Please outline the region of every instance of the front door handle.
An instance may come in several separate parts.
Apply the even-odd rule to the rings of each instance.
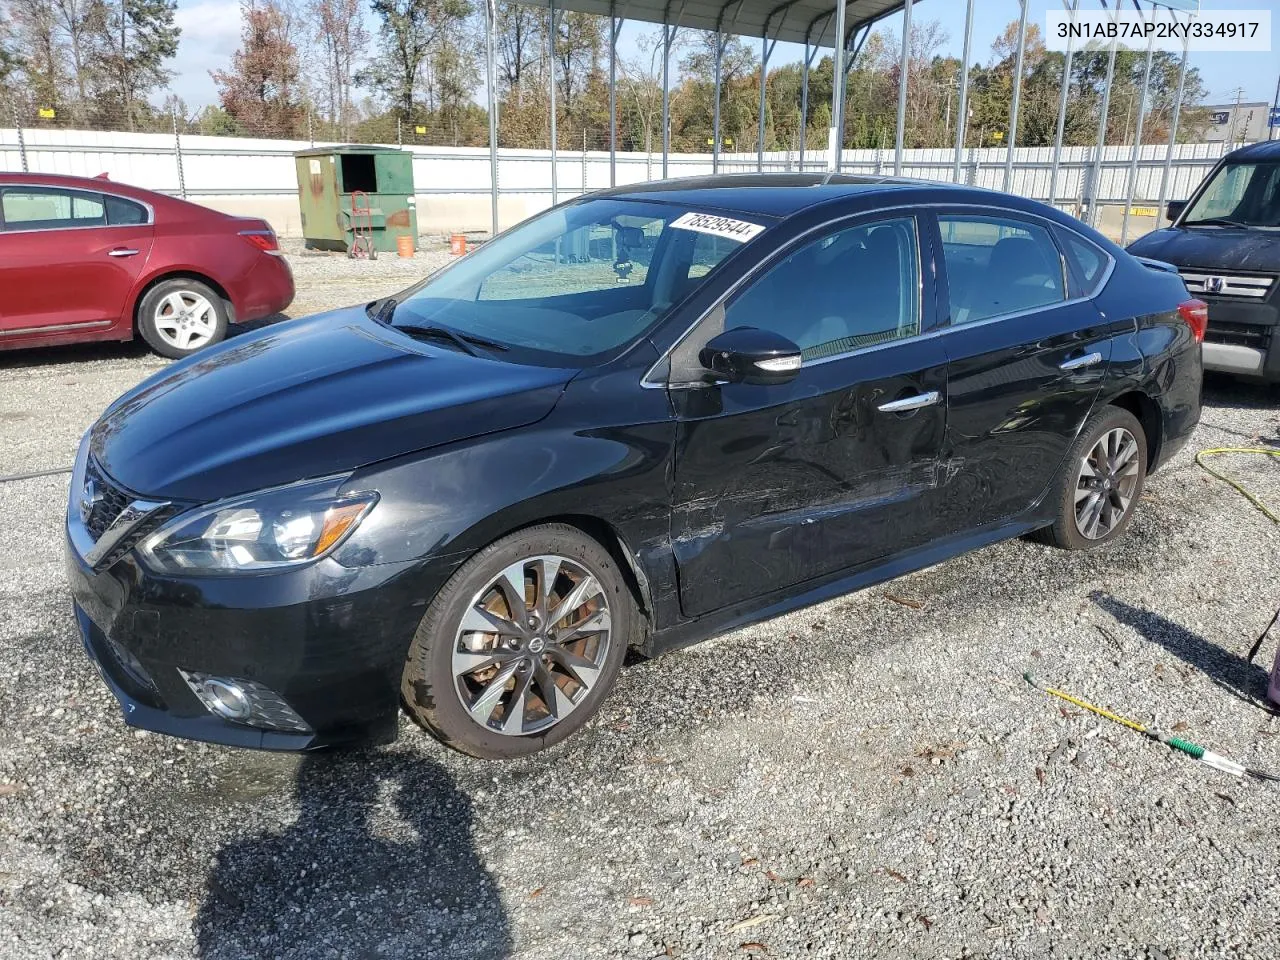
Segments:
[[[121,248],[117,248],[109,251],[108,255],[112,257],[128,257],[137,255],[139,251],[135,249]]]
[[[931,391],[902,398],[879,405],[877,409],[881,412],[890,413],[907,412],[938,404],[941,398],[939,391]]]
[[[1074,358],[1066,360],[1059,365],[1059,369],[1065,372],[1069,372],[1089,367],[1100,363],[1104,360],[1100,352],[1093,352]]]

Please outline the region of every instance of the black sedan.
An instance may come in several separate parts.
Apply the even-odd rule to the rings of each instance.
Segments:
[[[1204,310],[1169,266],[1137,260],[1079,222],[1038,203],[974,189],[879,178],[750,175],[649,184],[584,197],[526,221],[399,296],[242,336],[165,369],[115,402],[85,436],[77,457],[66,522],[70,584],[83,641],[133,725],[195,739],[295,750],[395,737],[399,706],[442,742],[482,758],[524,755],[561,741],[589,721],[615,680],[628,647],[651,655],[1027,533],[1068,550],[1104,546],[1128,527],[1146,475],[1180,448],[1199,418]]]

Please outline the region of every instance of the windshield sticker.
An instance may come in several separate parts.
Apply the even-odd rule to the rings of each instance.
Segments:
[[[671,222],[670,226],[677,229],[683,229],[726,238],[741,243],[746,243],[766,228],[762,225],[722,216],[691,212],[685,214]]]

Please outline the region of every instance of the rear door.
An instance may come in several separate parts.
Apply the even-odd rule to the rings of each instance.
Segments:
[[[1078,279],[1055,239],[1054,227],[1046,221],[1009,212],[939,209],[936,220],[942,256],[940,308],[948,316],[943,341],[949,361],[949,412],[943,456],[950,478],[940,505],[940,534],[966,530],[1020,515],[1043,497],[1098,395],[1110,361],[1112,335],[1132,328],[1132,320],[1111,321],[1099,314],[1090,296],[1105,280],[1102,262],[1094,269],[1095,290],[1079,291]],[[1109,276],[1110,258],[1102,252]]]
[[[935,315],[929,255],[915,216],[879,214],[833,226],[781,256],[756,279],[705,318],[674,352],[671,397],[677,416],[672,533],[682,611],[691,617],[881,558],[919,545],[930,536],[932,501],[939,481],[938,460],[946,422],[946,357],[939,337],[927,335]],[[744,326],[774,330],[802,347],[804,362],[794,381],[782,385],[698,384],[679,372],[676,357],[695,357],[703,344],[723,330]]]
[[[109,327],[119,321],[152,246],[151,210],[139,202],[91,191],[23,185],[0,185],[0,212],[4,216],[0,236],[0,332],[7,335]]]

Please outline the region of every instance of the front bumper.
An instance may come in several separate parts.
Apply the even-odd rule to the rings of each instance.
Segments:
[[[121,706],[125,721],[132,726],[185,738],[261,749],[306,750],[359,742],[387,742],[395,738],[398,724],[400,676],[410,641],[431,594],[424,596],[417,563],[346,568],[329,558],[296,570],[265,576],[178,579],[153,574],[130,553],[101,571],[88,567],[68,537],[67,569],[76,620],[86,649]],[[268,688],[288,704],[310,730],[304,733],[264,729],[214,716],[183,679],[182,670],[253,681]]]
[[[1239,299],[1222,299],[1200,294],[1209,306],[1209,321],[1204,344],[1204,369],[1255,379],[1280,382],[1280,320],[1280,309],[1268,302],[1243,302]]]

